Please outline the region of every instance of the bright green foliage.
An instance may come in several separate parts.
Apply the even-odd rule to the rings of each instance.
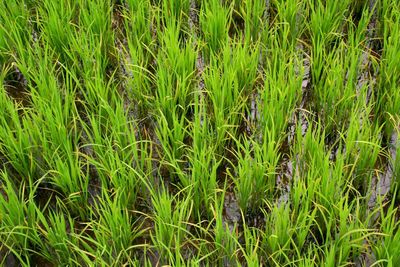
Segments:
[[[394,0],[234,0],[0,0],[0,266],[91,266],[400,266],[400,233],[399,228],[400,172],[400,4]]]

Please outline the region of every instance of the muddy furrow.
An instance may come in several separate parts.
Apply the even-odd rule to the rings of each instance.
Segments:
[[[357,94],[367,84],[367,93],[365,101],[367,106],[369,104],[373,89],[376,85],[376,78],[379,73],[374,73],[371,60],[371,52],[374,51],[374,41],[378,37],[376,32],[377,22],[377,14],[374,8],[377,0],[370,0],[369,5],[370,11],[373,11],[371,19],[367,27],[367,39],[365,43],[365,48],[362,53],[360,64],[361,68],[359,72],[357,83]],[[377,199],[382,196],[385,196],[389,191],[393,174],[391,163],[389,159],[383,165],[382,169],[372,177],[371,186],[371,195],[368,202],[368,206],[372,211],[377,204]],[[393,132],[390,138],[388,148],[390,157],[395,158],[396,151],[397,133]],[[360,123],[362,126],[362,118],[360,118]]]
[[[367,92],[365,102],[367,106],[369,104],[373,88],[376,84],[376,77],[377,73],[373,73],[371,58],[371,51],[373,51],[373,40],[375,40],[376,36],[375,28],[377,23],[377,17],[376,10],[374,7],[376,0],[369,0],[369,9],[374,12],[367,27],[367,36],[365,44],[365,48],[362,53],[360,63],[361,68],[358,73],[356,88],[356,92],[358,97],[360,96],[360,92],[364,86],[367,86]],[[387,193],[387,190],[383,188],[390,188],[390,180],[388,187],[386,185],[388,182],[388,177],[384,177],[383,179],[379,178],[380,174],[372,176],[371,187],[371,195],[368,203],[368,207],[371,211],[376,207],[378,194]],[[375,256],[370,247],[365,243],[367,250],[359,256],[355,263],[356,266],[371,266],[376,261]],[[363,118],[360,116],[360,126],[361,128]]]
[[[300,103],[293,113],[289,121],[288,126],[287,147],[292,147],[295,140],[295,138],[297,127],[301,127],[301,134],[304,136],[308,129],[309,125],[307,106],[310,99],[309,97],[311,85],[310,66],[310,61],[308,56],[304,53],[305,49],[300,43],[295,49],[304,56],[302,60],[303,65],[299,68],[303,69],[301,102]],[[294,159],[289,156],[284,156],[280,165],[279,172],[277,176],[277,186],[280,190],[281,194],[278,200],[279,205],[289,202],[290,188],[294,177],[299,176],[299,168],[298,164],[294,164],[294,161],[298,162],[299,156],[295,154]],[[300,76],[300,69],[297,71]]]

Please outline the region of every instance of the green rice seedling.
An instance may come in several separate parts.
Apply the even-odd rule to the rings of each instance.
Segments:
[[[364,98],[364,101],[367,100],[367,96],[362,92],[364,88],[357,88],[357,83],[361,83],[370,87],[373,83],[365,80],[357,81],[357,79],[361,77],[364,72],[368,71],[368,64],[374,65],[376,60],[365,44],[369,42],[368,37],[369,32],[368,25],[372,22],[373,12],[368,9],[364,9],[359,20],[349,22],[348,29],[347,49],[344,63],[343,64],[348,67],[348,73],[346,77],[347,82],[346,86],[351,88],[354,86],[356,86],[357,93],[359,98]],[[368,76],[363,78],[365,79],[369,78]]]
[[[68,243],[70,242],[78,245],[78,240],[74,237],[75,223],[73,219],[69,214],[65,215],[59,212],[50,211],[46,216],[38,209],[38,217],[39,221],[37,227],[41,234],[45,237],[45,241],[37,246],[41,248],[39,253],[48,261],[59,265],[73,265],[78,263],[78,260],[71,247]]]
[[[235,257],[237,253],[238,249],[238,227],[237,223],[227,222],[224,216],[224,205],[226,189],[226,185],[225,183],[224,190],[219,194],[215,193],[214,201],[213,205],[214,215],[213,222],[214,220],[213,237],[213,242],[214,248],[213,248],[216,252],[216,257],[215,264],[218,265],[228,264],[226,265],[235,264]]]
[[[164,34],[161,36],[163,45],[161,51],[158,55],[159,62],[156,77],[156,91],[155,93],[156,117],[158,124],[156,130],[159,141],[160,140],[163,150],[160,154],[164,154],[168,168],[172,170],[178,177],[184,188],[189,184],[186,176],[182,171],[182,167],[181,162],[185,145],[183,140],[187,137],[186,130],[187,125],[186,118],[192,97],[193,76],[195,67],[195,61],[197,57],[197,53],[190,44],[183,45],[179,38],[179,28],[181,27],[170,22],[164,30]]]
[[[317,212],[317,209],[313,205],[313,200],[315,192],[317,186],[316,183],[311,184],[301,177],[294,177],[293,185],[290,192],[290,202],[293,206],[292,211],[292,219],[294,222],[294,235],[292,240],[294,249],[298,255],[297,257],[301,258],[305,253],[307,248],[308,248],[307,244],[310,239],[312,239],[312,231],[315,224],[315,220]]]
[[[337,246],[334,244],[325,249],[325,257],[323,260],[323,266],[330,267],[337,266],[341,261],[340,252],[337,251],[340,250],[340,246],[338,249]],[[340,258],[337,261],[336,256],[338,253]]]
[[[262,233],[261,247],[265,252],[269,263],[272,264],[279,265],[283,264],[288,261],[287,254],[288,253],[292,237],[294,233],[291,223],[290,214],[290,208],[288,204],[283,203],[281,206],[274,205],[269,212],[265,210],[263,212],[266,219],[266,223]]]
[[[158,66],[156,80],[157,89],[156,93],[158,106],[167,118],[168,123],[172,123],[172,121],[169,117],[177,106],[179,114],[186,114],[186,110],[191,102],[191,92],[193,84],[193,77],[195,69],[195,63],[197,56],[197,52],[191,44],[191,40],[187,40],[185,46],[179,37],[179,33],[180,25],[176,25],[171,22],[166,27],[162,36],[160,37],[162,42],[162,49],[158,56]]]
[[[254,42],[259,39],[262,31],[264,27],[268,27],[267,23],[265,23],[264,18],[264,14],[266,11],[266,6],[264,1],[259,0],[249,1],[243,1],[240,11],[242,18],[243,16],[245,26],[244,33],[246,39],[246,43]]]
[[[152,42],[152,35],[151,31],[153,26],[154,16],[154,12],[151,5],[150,1],[146,0],[146,1],[129,0],[125,2],[127,6],[124,14],[126,35],[129,47],[131,52],[135,52],[130,48],[133,47],[138,50],[139,53],[146,53],[146,57],[152,52],[146,49],[150,49],[150,45]],[[152,49],[156,49],[155,47],[151,47]]]
[[[348,38],[349,36],[348,41],[350,48],[360,48],[360,49],[364,48],[364,42],[367,41],[368,35],[368,24],[371,23],[372,18],[374,13],[374,10],[368,9],[370,8],[363,7],[359,20],[357,20],[354,18],[348,22]],[[361,1],[356,1],[359,2],[363,2]]]
[[[61,86],[58,82],[58,72],[52,61],[53,52],[48,47],[42,52],[38,52],[37,59],[38,68],[29,72],[29,77],[34,85],[30,86],[30,95],[33,107],[39,112],[31,114],[31,118],[38,122],[37,126],[33,125],[31,127],[37,130],[35,140],[42,140],[42,143],[36,144],[39,146],[43,144],[43,150],[44,146],[50,144],[51,154],[55,150],[60,149],[67,154],[69,152],[74,149],[74,143],[77,139],[75,111],[74,104],[74,89],[67,81],[65,86]],[[53,142],[47,142],[46,138],[48,138]],[[21,61],[21,65],[28,64]],[[42,121],[42,125],[38,124]]]
[[[239,89],[244,96],[245,97],[249,95],[253,92],[254,87],[257,80],[257,69],[259,60],[259,56],[260,48],[258,42],[252,45],[248,42],[242,44],[239,42],[234,42],[230,48],[227,46],[225,47],[222,62],[224,72],[230,72],[235,73],[236,79]]]
[[[365,112],[367,111],[362,111],[362,109],[355,106],[352,113],[351,114],[349,120],[348,129],[344,128],[344,126],[340,133],[342,140],[343,146],[345,146],[345,151],[344,155],[347,164],[354,164],[355,160],[356,152],[353,156],[351,152],[355,151],[356,144],[356,140],[358,139],[359,128],[360,128],[358,124],[360,119],[360,112]],[[362,115],[362,118],[366,119],[365,118],[366,115]]]
[[[129,117],[130,115],[131,107],[125,107],[122,99],[118,99],[118,95],[113,95],[113,98],[110,104],[103,102],[103,105],[99,109],[98,113],[93,119],[92,127],[97,127],[97,140],[93,140],[97,143],[101,143],[101,136],[103,136],[103,140],[108,138],[109,140],[104,141],[113,141],[112,146],[120,148],[121,155],[125,158],[125,154],[131,153],[131,146],[136,145],[138,141],[139,133],[139,127],[137,122]]]
[[[183,171],[185,162],[183,157],[186,149],[186,145],[184,142],[187,134],[186,127],[186,120],[184,116],[180,117],[174,113],[170,114],[168,118],[172,118],[172,125],[169,123],[162,112],[158,120],[158,127],[156,131],[161,147],[159,154],[163,153],[163,162],[167,167],[170,171],[173,176],[171,178],[177,177],[179,181],[183,188],[192,185],[189,176]]]
[[[212,114],[212,123],[214,127],[215,139],[218,146],[218,151],[220,154],[225,142],[229,136],[236,136],[237,129],[242,120],[241,112],[244,112],[246,105],[246,92],[248,95],[254,85],[256,75],[257,53],[253,52],[250,57],[247,57],[248,66],[244,65],[239,61],[232,60],[233,56],[244,59],[247,53],[245,48],[239,50],[238,54],[232,54],[232,49],[230,45],[226,45],[223,49],[222,54],[222,59],[212,55],[209,67],[205,70],[203,75],[205,87],[208,96],[211,114]],[[221,59],[223,63],[219,63]]]
[[[2,69],[6,66],[4,66],[11,56],[7,55],[7,52],[9,52],[9,49],[7,43],[7,39],[6,41],[7,34],[6,30],[4,26],[0,27],[0,66]]]
[[[129,212],[124,201],[120,201],[120,195],[117,191],[112,200],[108,195],[106,191],[96,206],[96,210],[98,213],[98,220],[93,222],[91,226],[94,234],[93,239],[96,245],[96,256],[104,259],[104,261],[111,265],[115,266],[119,264],[125,265],[132,256],[135,247],[134,240],[142,234],[134,225],[134,221],[131,214]]]
[[[382,149],[381,146],[381,139],[378,133],[382,130],[382,126],[377,125],[372,123],[366,118],[368,111],[361,113],[362,122],[360,128],[360,113],[352,112],[346,139],[345,138],[346,150],[345,156],[347,164],[354,164],[354,187],[364,192],[366,191],[370,184],[370,180],[364,178],[368,178],[374,172],[376,164]]]
[[[287,265],[292,266],[320,266],[321,264],[321,249],[315,244],[310,244],[306,251],[302,256],[302,257],[297,260],[293,260]]]
[[[324,198],[329,198],[323,203],[330,205],[329,203],[334,203],[334,199],[340,198],[342,192],[338,189],[344,187],[346,179],[351,176],[346,171],[344,157],[339,148],[336,152],[335,164],[330,160],[332,151],[330,147],[326,148],[325,140],[326,136],[319,123],[316,129],[308,129],[303,137],[300,129],[296,131],[297,136],[294,151],[296,151],[295,167],[296,173],[295,171],[294,188],[300,190],[304,190],[307,186],[307,192],[311,194],[307,196],[307,204],[311,204],[310,200],[317,196],[314,194],[320,194]],[[300,203],[300,198],[301,194],[299,192],[295,192],[293,203]],[[303,202],[303,205],[307,205]]]
[[[372,248],[377,261],[385,262],[384,266],[395,266],[400,263],[399,248],[397,245],[400,239],[399,223],[396,217],[397,209],[394,205],[395,202],[393,200],[389,203],[385,204],[388,205],[387,211],[383,210],[386,208],[384,203],[380,200],[381,202],[379,206],[380,210],[381,224],[380,229],[383,233],[383,237],[373,244]]]
[[[343,75],[338,75],[338,73],[335,73],[331,76],[335,78],[330,82],[337,83],[330,86],[329,90],[325,90],[325,84],[326,83],[322,82],[327,80],[326,75],[332,71],[328,68],[324,71],[326,64],[330,64],[333,66],[338,66],[336,69],[339,71],[343,70],[334,59],[336,54],[332,53],[327,55],[321,60],[321,58],[317,58],[321,61],[319,61],[315,59],[314,63],[318,69],[313,72],[314,73],[322,73],[323,77],[319,76],[320,79],[315,78],[315,86],[314,86],[317,97],[317,105],[322,105],[317,107],[317,111],[320,113],[325,125],[329,125],[328,120],[324,118],[330,118],[329,115],[324,114],[335,114],[335,110],[332,108],[334,96],[339,94],[341,90],[344,78]],[[338,84],[341,85],[338,91],[337,86]],[[317,49],[322,49],[321,47]],[[323,53],[322,51],[318,53]]]
[[[343,27],[345,18],[347,14],[351,1],[349,0],[341,1],[339,2],[331,0],[326,1],[318,0],[313,0],[309,2],[310,12],[310,27],[311,37],[313,45],[313,49],[317,48],[319,44],[324,44],[326,48],[333,43],[338,37],[338,33],[341,31],[341,27]]]
[[[31,32],[32,28],[29,24],[29,16],[30,11],[27,5],[21,4],[20,1],[13,0],[0,3],[0,21],[1,21],[0,25],[1,33],[2,40],[0,41],[3,45],[4,50],[0,51],[6,53],[15,52],[16,47],[26,47],[31,40]],[[5,56],[2,52],[2,57]]]
[[[79,32],[77,32],[71,42],[71,51],[67,50],[65,52],[72,61],[72,67],[67,67],[67,70],[77,83],[77,94],[82,95],[86,108],[92,109],[96,108],[105,102],[113,100],[116,95],[116,85],[114,81],[115,70],[110,74],[107,73],[110,61],[105,52],[102,51],[102,46],[98,46],[98,42],[96,35]]]
[[[129,55],[126,59],[126,64],[128,74],[126,83],[128,96],[137,102],[138,107],[143,107],[143,111],[139,112],[144,112],[151,107],[152,99],[154,95],[151,87],[155,80],[149,69],[151,62],[155,56],[157,47],[154,44],[151,31],[153,26],[154,16],[151,6],[150,1],[138,1],[128,1],[128,7],[124,15],[125,21],[125,27],[127,39],[127,54]]]
[[[212,54],[218,54],[221,48],[225,45],[228,40],[228,36],[229,26],[231,22],[232,10],[232,6],[228,8],[223,6],[219,0],[208,0],[202,2],[201,8],[199,16],[200,20],[200,26],[202,30],[204,41],[206,43],[206,47],[203,51],[204,53],[204,57],[207,62]]]
[[[379,114],[386,123],[385,130],[386,135],[389,136],[393,130],[390,121],[390,116],[397,114],[400,109],[399,101],[400,97],[400,93],[398,89],[400,68],[399,70],[400,61],[399,63],[400,53],[400,42],[397,37],[400,33],[400,18],[399,20],[400,13],[400,9],[397,5],[385,3],[388,5],[385,9],[383,17],[383,31],[382,35],[383,41],[383,50],[379,70],[377,94],[378,94],[377,107]]]
[[[70,49],[65,49],[64,52],[72,63],[64,67],[65,71],[72,77],[77,89],[76,93],[79,97],[80,103],[89,111],[103,105],[104,102],[110,102],[111,106],[117,95],[118,84],[115,80],[116,69],[113,66],[113,61],[110,49],[103,46],[105,45],[99,45],[100,39],[99,34],[89,32],[77,31],[71,39],[70,45]]]
[[[293,218],[294,224],[294,233],[292,241],[293,250],[297,252],[294,254],[293,258],[302,258],[306,250],[309,246],[309,242],[313,238],[312,236],[313,228],[315,224],[315,220],[317,212],[316,208],[312,209],[306,207],[298,210],[297,218]]]
[[[236,130],[244,118],[239,115],[244,112],[248,95],[250,95],[255,85],[257,77],[258,51],[259,51],[258,44],[251,48],[248,44],[235,43],[233,46],[226,45],[221,52],[221,59],[215,56],[211,56],[210,66],[205,70],[203,78],[204,78],[205,88],[210,100],[210,106],[213,116],[213,121],[216,137],[216,142],[220,147],[220,151],[229,135],[236,136]]]
[[[187,228],[192,209],[193,204],[190,193],[182,196],[185,191],[181,191],[180,194],[173,197],[164,189],[159,192],[154,191],[150,188],[152,196],[152,203],[154,210],[154,231],[151,235],[152,243],[153,243],[161,258],[162,263],[176,264],[180,264],[184,262],[184,259],[182,254],[184,246],[189,235]]]
[[[19,261],[24,266],[30,266],[30,253],[36,251],[32,244],[40,243],[40,237],[35,228],[38,215],[37,211],[37,207],[34,201],[34,196],[37,188],[37,184],[31,184],[25,188],[26,183],[22,183],[19,185],[15,185],[12,181],[12,177],[9,176],[7,172],[1,171],[0,176],[1,187],[0,200],[0,243],[11,252]]]
[[[78,11],[76,8],[77,6],[77,2],[59,1],[55,2],[49,1],[44,1],[43,6],[39,8],[38,12],[42,18],[41,17],[42,23],[42,31],[46,37],[45,37],[49,42],[50,45],[58,54],[64,61],[66,60],[64,52],[63,54],[64,49],[69,49],[68,46],[74,33],[73,34],[76,21],[74,20]]]
[[[210,143],[206,143],[201,146],[195,146],[191,149],[189,149],[188,155],[188,159],[190,166],[190,184],[193,188],[193,194],[194,210],[197,214],[199,218],[203,217],[204,215],[208,218],[212,218],[212,212],[211,207],[215,193],[218,188],[217,177],[217,171],[221,164],[221,160],[217,160],[213,152],[214,148]]]
[[[261,251],[260,245],[261,239],[260,241],[260,236],[259,229],[255,228],[251,228],[247,226],[246,222],[243,223],[244,227],[243,233],[244,237],[244,244],[243,246],[239,244],[239,247],[247,265],[247,266],[251,267],[260,266],[262,260],[261,256],[263,255]],[[241,265],[238,261],[238,265],[240,266]]]
[[[130,74],[127,78],[126,83],[127,89],[128,87],[127,94],[129,99],[132,103],[136,103],[138,112],[141,116],[145,117],[147,112],[151,109],[152,105],[150,104],[154,102],[154,93],[152,89],[153,84],[155,79],[148,69],[150,58],[145,52],[138,49],[128,40],[129,50],[129,54],[131,62],[128,62],[126,65]]]
[[[3,71],[0,80],[0,103],[2,107],[0,113],[1,117],[0,118],[0,153],[6,157],[8,163],[4,165],[10,164],[13,169],[24,179],[29,177],[34,173],[36,168],[35,166],[31,151],[32,144],[30,140],[30,135],[27,128],[24,125],[26,121],[20,120],[18,112],[20,108],[12,102],[10,98],[6,95],[6,91],[3,85],[4,77],[5,73]]]
[[[326,59],[326,58],[329,54],[327,56],[327,52],[325,52],[324,45],[321,43],[314,43],[311,52],[311,63],[312,61],[311,68],[311,76],[314,83],[318,83],[319,81],[323,80],[324,76],[324,63]]]
[[[142,174],[140,170],[133,169],[133,165],[132,158],[121,158],[121,155],[109,146],[108,145],[103,154],[97,154],[95,159],[90,159],[87,161],[95,166],[99,177],[101,181],[101,185],[104,189],[108,189],[112,192],[120,192],[120,202],[128,206],[134,205],[139,188],[139,182],[137,176]],[[133,157],[131,153],[130,157]]]
[[[71,249],[78,259],[77,262],[74,262],[75,265],[83,265],[88,266],[92,265],[101,266],[111,266],[104,258],[100,257],[96,257],[96,248],[101,247],[94,239],[87,235],[78,234],[74,234],[75,238],[80,240],[80,244],[78,245],[68,241],[67,242]]]
[[[209,116],[207,116],[204,100],[201,96],[202,92],[198,91],[194,98],[194,104],[193,108],[194,112],[193,116],[193,120],[188,127],[188,131],[191,141],[191,146],[188,146],[185,153],[189,167],[188,168],[188,186],[191,186],[193,196],[194,212],[198,218],[203,218],[205,217],[209,219],[213,218],[212,204],[218,186],[217,171],[221,164],[222,159],[218,160],[215,155],[216,146],[213,141]]]
[[[324,68],[324,62],[328,56],[329,47],[336,48],[338,37],[340,36],[338,33],[343,25],[346,13],[348,9],[350,1],[325,1],[317,0],[315,1],[310,1],[310,21],[309,25],[312,45],[311,58],[312,67],[311,69],[312,79],[315,84],[322,79],[322,72]]]
[[[399,198],[399,193],[398,189],[400,180],[400,127],[395,128],[394,126],[395,129],[393,134],[391,138],[392,142],[391,147],[389,145],[390,158],[389,156],[390,163],[390,167],[393,175],[391,183],[391,188],[392,192],[396,192],[396,194],[394,194],[397,199]],[[394,117],[392,120],[394,125],[400,125],[400,118],[395,119]]]
[[[295,262],[296,265],[300,267],[309,267],[318,266],[316,262],[315,261],[315,254],[314,256],[311,252],[310,254],[312,255],[307,255],[303,257],[297,262]]]
[[[103,125],[99,118],[93,117],[90,120],[90,127],[84,124],[84,129],[89,137],[89,145],[91,145],[93,150],[93,155],[86,155],[87,162],[95,167],[102,186],[105,190],[115,191],[119,192],[119,201],[127,206],[131,206],[135,204],[137,193],[140,188],[139,176],[147,174],[152,168],[148,151],[150,147],[149,143],[144,141],[138,141],[136,138],[137,125],[133,123],[128,124],[127,119],[120,105],[116,110],[107,107],[108,116],[107,125]],[[111,131],[105,132],[101,129],[107,129]],[[110,127],[111,123],[114,126]]]
[[[100,98],[101,104],[94,110],[92,112],[88,118],[83,118],[81,122],[82,126],[91,142],[95,144],[110,145],[117,147],[124,148],[136,144],[138,135],[138,127],[135,121],[130,118],[129,119],[130,107],[125,107],[122,99],[118,98],[117,92],[112,92],[112,98],[107,100]]]
[[[284,133],[287,127],[290,118],[294,111],[296,106],[300,100],[302,85],[302,71],[300,68],[300,73],[296,73],[296,68],[301,65],[298,56],[292,52],[288,52],[279,49],[279,45],[275,42],[273,45],[274,49],[267,50],[267,54],[271,59],[265,62],[265,78],[263,87],[259,88],[260,99],[258,100],[261,111],[260,127],[259,131],[262,133],[267,132],[270,134],[272,139],[264,139],[270,142],[275,142],[278,144],[284,137]]]
[[[326,54],[320,63],[314,65],[314,73],[320,73],[319,80],[315,80],[314,85],[315,96],[317,101],[317,109],[325,125],[327,134],[331,134],[336,129],[340,129],[342,124],[346,125],[347,119],[354,103],[355,97],[362,106],[367,99],[368,88],[374,85],[367,80],[358,79],[366,70],[365,60],[371,57],[368,51],[363,51],[367,28],[372,13],[367,11],[363,13],[358,25],[349,24],[348,41],[346,45],[343,41],[338,43],[335,52]],[[320,54],[324,54],[321,46]]]
[[[303,205],[309,209],[310,209],[314,198],[314,201],[322,210],[315,215],[318,224],[329,229],[330,225],[326,225],[325,216],[321,215],[321,212],[327,212],[332,209],[332,205],[338,196],[336,181],[340,185],[340,177],[335,177],[333,178],[330,172],[329,154],[325,153],[324,140],[324,133],[319,126],[316,130],[308,129],[303,138],[300,127],[297,131],[297,138],[295,146],[295,149],[297,157],[295,163],[296,172],[303,174],[297,179],[304,179],[304,183],[307,188],[307,200]],[[302,184],[297,181],[296,189]],[[296,196],[297,200],[300,196]],[[324,228],[321,232],[325,232]]]
[[[280,45],[283,50],[288,50],[293,49],[297,42],[297,38],[299,38],[304,30],[304,21],[307,13],[305,9],[305,2],[296,0],[285,1],[279,0],[273,0],[272,3],[272,7],[276,9],[276,22],[274,32],[276,32],[276,38]]]
[[[176,110],[172,110],[172,113],[168,114],[161,113],[158,119],[158,125],[157,134],[162,146],[164,153],[171,154],[167,156],[172,160],[176,159],[180,160],[184,154],[185,145],[184,140],[186,136],[186,121],[185,117],[177,114]],[[171,119],[168,122],[167,116]]]
[[[189,14],[190,2],[189,0],[161,0],[161,5],[163,10],[163,14],[162,15],[165,20],[173,20],[179,22],[183,22],[182,18],[187,16]]]
[[[221,70],[218,69],[214,66],[206,69],[204,76],[205,88],[210,100],[210,108],[212,112],[212,125],[214,126],[215,142],[219,147],[219,152],[221,151],[228,136],[228,132],[232,132],[235,137],[233,130],[238,126],[239,120],[239,112],[244,104],[240,95],[240,90],[237,83],[235,83],[235,73],[227,72],[221,80]],[[216,62],[211,64],[217,64]]]
[[[309,192],[314,192],[314,196],[310,198],[310,195],[307,196],[308,200],[315,197],[315,201],[311,202],[317,209],[315,216],[316,227],[320,232],[325,243],[328,243],[330,239],[335,242],[335,246],[326,256],[325,260],[333,264],[337,264],[348,261],[351,254],[355,257],[363,252],[363,242],[370,236],[376,234],[365,228],[363,222],[353,221],[352,216],[361,217],[357,215],[360,209],[360,199],[349,200],[349,191],[346,187],[346,180],[351,180],[351,172],[346,174],[345,167],[345,158],[340,152],[337,156],[337,165],[331,165],[329,161],[329,155],[324,151],[323,136],[316,134],[310,135],[311,131],[307,131],[305,138],[304,147],[305,153],[311,157],[310,159],[304,159],[309,165],[307,183]],[[319,173],[313,173],[315,169]],[[298,199],[293,203],[299,203]],[[300,198],[297,193],[296,199]]]
[[[58,85],[57,74],[55,70],[55,65],[51,65],[52,54],[47,45],[43,50],[34,50],[31,55],[35,55],[37,60],[38,67],[36,70],[28,69],[27,73],[34,84],[30,86],[31,90],[32,105],[36,109],[37,113],[31,113],[30,117],[23,120],[25,128],[30,130],[29,143],[36,150],[30,149],[31,156],[45,172],[47,168],[54,169],[56,176],[53,181],[60,189],[63,193],[75,200],[70,202],[72,203],[77,200],[82,202],[74,207],[81,211],[81,204],[87,203],[87,180],[82,178],[80,174],[81,165],[77,156],[75,145],[79,135],[76,131],[73,102],[73,90],[70,88],[62,88],[66,89],[64,98]],[[17,64],[25,67],[29,65],[23,60]],[[33,48],[38,49],[38,45]],[[31,119],[37,123],[32,123]],[[36,155],[40,152],[42,155]]]
[[[256,212],[262,205],[266,199],[271,199],[274,193],[275,186],[276,182],[275,177],[275,171],[278,161],[278,155],[277,148],[272,142],[266,143],[261,145],[255,142],[251,142],[250,140],[241,141],[237,140],[237,147],[236,155],[238,161],[237,168],[234,169],[235,175],[232,177],[235,183],[235,189],[240,208],[245,214],[248,212]]]
[[[320,80],[315,82],[314,87],[314,92],[316,100],[316,108],[321,119],[326,128],[326,132],[330,134],[335,131],[336,128],[340,128],[342,122],[346,124],[349,113],[354,102],[354,98],[357,96],[356,89],[357,76],[359,71],[359,66],[361,55],[359,48],[347,47],[346,49],[344,43],[340,43],[334,53],[328,54],[325,60],[324,65],[323,76]],[[369,85],[368,83],[362,87],[358,93],[360,97],[360,101],[365,101],[366,91]]]
[[[337,219],[336,228],[336,232],[334,237],[336,245],[339,249],[339,255],[336,255],[337,262],[344,263],[350,261],[352,256],[353,259],[360,256],[364,252],[366,251],[366,247],[363,244],[369,236],[374,234],[371,229],[366,229],[362,222],[353,221],[354,212],[356,215],[361,208],[359,200],[349,201],[348,194],[339,200],[337,205],[335,205],[335,213],[331,217]]]
[[[79,1],[77,8],[79,11],[79,25],[84,28],[95,38],[96,42],[96,47],[99,47],[102,52],[102,56],[106,56],[109,51],[113,48],[114,42],[114,35],[112,29],[112,20],[111,22],[113,6],[110,0],[103,1],[99,0],[95,0],[93,1]]]
[[[21,252],[28,247],[28,242],[27,233],[29,230],[25,223],[25,206],[18,193],[18,189],[14,187],[8,176],[8,174],[2,171],[1,174],[2,189],[2,193],[0,196],[1,206],[1,240],[3,245],[12,249],[17,252],[17,256]],[[19,257],[23,257],[27,255],[22,255]]]
[[[52,183],[62,192],[65,197],[66,201],[70,206],[79,216],[83,220],[87,218],[88,214],[88,203],[89,195],[88,190],[89,180],[81,172],[81,164],[78,155],[72,152],[68,158],[63,158],[58,155],[55,155],[49,165],[54,167],[53,173],[51,177]]]

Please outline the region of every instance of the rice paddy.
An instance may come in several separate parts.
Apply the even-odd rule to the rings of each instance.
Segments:
[[[0,3],[0,266],[400,266],[400,233],[399,229],[400,181],[400,3],[396,0],[100,0],[8,0]]]

